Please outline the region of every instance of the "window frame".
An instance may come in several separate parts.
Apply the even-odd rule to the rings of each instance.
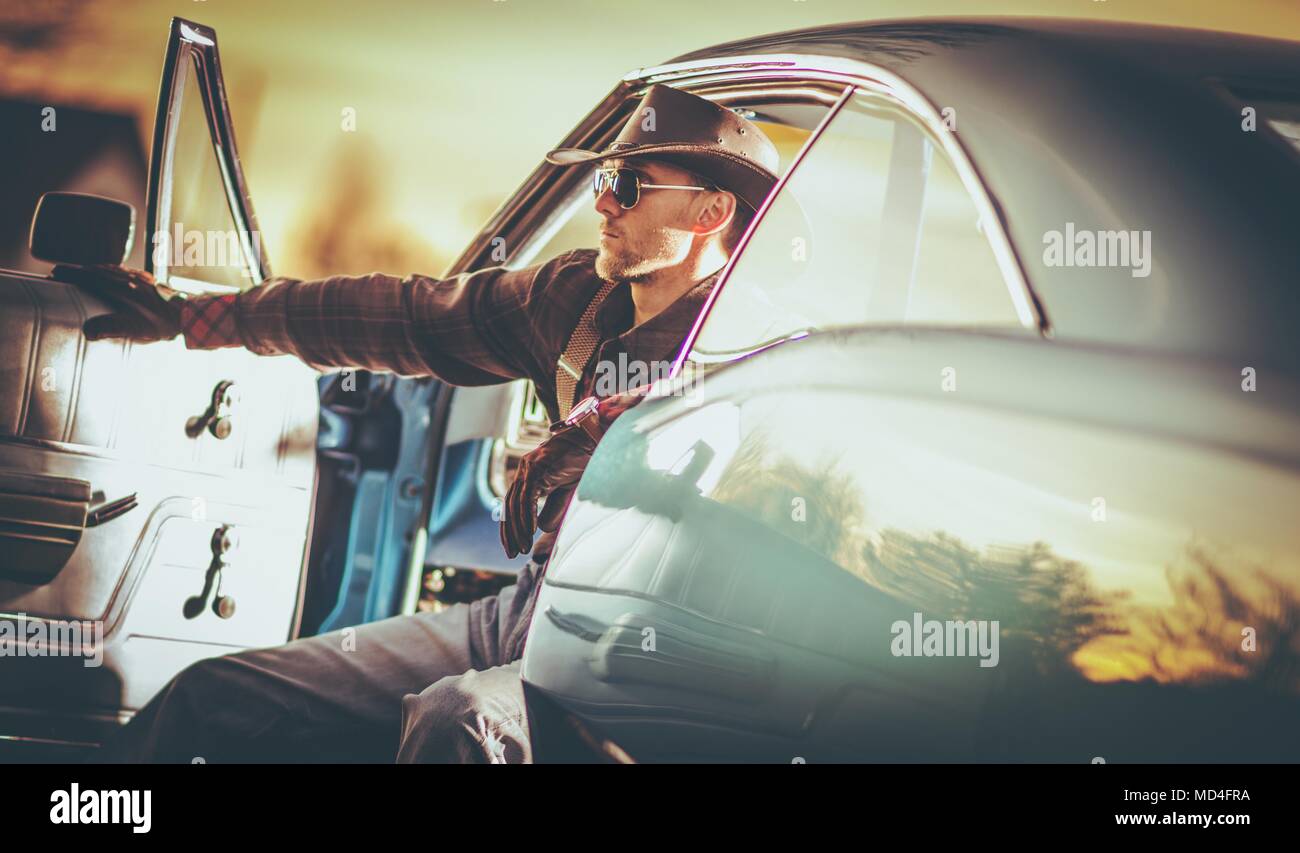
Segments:
[[[768,212],[786,190],[787,182],[796,180],[807,156],[814,153],[824,133],[833,130],[836,123],[842,120],[841,111],[856,105],[869,112],[884,109],[895,117],[888,121],[911,126],[921,142],[942,157],[946,156],[941,140],[934,131],[919,124],[915,113],[894,97],[879,94],[863,87],[847,86],[843,96],[812,133],[792,165],[756,216],[749,232],[739,244],[731,260],[723,269],[720,280],[693,331],[688,345],[677,358],[707,364],[720,365],[748,357],[778,344],[806,336],[819,328],[796,330],[769,340],[757,342],[747,349],[724,353],[701,352],[695,348],[705,329],[708,315],[737,267],[744,264],[745,252],[752,238],[760,232]],[[868,318],[844,325],[891,329],[906,327],[912,329],[933,325],[938,328],[981,328],[993,330],[1039,331],[1037,316],[1022,309],[1032,303],[1017,301],[1015,288],[998,264],[998,272],[1008,304],[1018,320],[994,327],[962,324],[937,324],[907,320],[904,309],[914,294],[913,289],[895,290],[900,283],[872,295],[872,305],[883,296],[897,304],[898,311],[888,312],[888,319]],[[913,272],[919,266],[925,216],[924,208],[911,211],[886,211],[882,227],[889,227],[898,222],[905,222],[912,234],[907,235],[917,254],[906,261]],[[894,164],[891,158],[886,193],[882,200],[886,204],[893,198]],[[962,191],[975,206],[982,220],[985,215],[967,189],[963,179]],[[997,261],[996,252],[986,234],[985,239]],[[962,171],[954,166],[952,170],[961,179]],[[896,146],[890,158],[898,153]]]
[[[272,275],[238,152],[221,69],[215,30],[180,18],[173,18],[164,62],[156,111],[146,194],[147,203],[145,269],[165,284],[169,276],[169,263],[156,265],[152,240],[161,227],[171,228],[172,174],[183,97],[198,97],[207,123],[209,138],[222,178],[222,189],[233,224],[240,237],[240,249],[245,268],[253,280],[249,288],[258,286]],[[192,66],[195,72],[193,90],[187,91],[187,73]],[[213,284],[206,292],[227,293],[229,288]],[[187,278],[186,283],[196,285],[211,284]],[[256,247],[248,236],[253,234],[258,235]]]
[[[774,200],[794,174],[803,159],[838,112],[858,91],[896,102],[899,109],[923,127],[949,159],[987,227],[985,232],[1022,327],[1047,338],[1051,333],[1051,325],[1009,237],[1008,228],[1001,206],[997,204],[956,133],[948,131],[937,107],[916,89],[896,74],[866,61],[846,58],[797,54],[769,54],[728,57],[724,60],[702,60],[664,65],[642,71],[637,79],[650,83],[680,82],[722,73],[728,68],[743,68],[746,73],[767,75],[774,79],[798,75],[847,85],[840,102],[826,116],[765,201],[720,274],[718,285],[714,287],[676,357],[670,376],[679,375],[705,323],[750,240]],[[885,328],[899,328],[898,324],[891,324]]]

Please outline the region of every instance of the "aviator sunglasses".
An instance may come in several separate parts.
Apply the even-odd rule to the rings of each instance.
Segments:
[[[615,201],[624,209],[632,209],[639,201],[641,190],[650,189],[665,189],[695,191],[710,191],[713,187],[682,185],[652,184],[643,182],[637,172],[629,168],[607,168],[597,170],[593,177],[593,196],[598,199],[606,189],[610,190]]]

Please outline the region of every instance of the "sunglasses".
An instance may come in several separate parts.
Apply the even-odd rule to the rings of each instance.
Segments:
[[[593,175],[593,195],[597,200],[608,189],[617,203],[624,209],[631,209],[638,203],[642,189],[662,189],[696,191],[711,191],[713,187],[682,185],[671,185],[644,183],[637,172],[627,167],[617,169],[598,169]]]

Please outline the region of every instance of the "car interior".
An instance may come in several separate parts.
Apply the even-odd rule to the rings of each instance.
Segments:
[[[438,381],[347,370],[323,376],[291,357],[264,358],[242,349],[188,350],[180,340],[148,344],[85,340],[79,328],[86,317],[109,311],[113,297],[55,277],[0,273],[5,370],[0,375],[0,535],[9,547],[0,559],[0,612],[27,625],[83,624],[102,666],[85,666],[79,657],[36,655],[0,659],[0,757],[27,760],[73,760],[91,751],[180,670],[199,659],[473,598],[508,582],[524,561],[502,554],[494,511],[518,460],[545,435],[545,420],[527,382],[455,390]],[[33,243],[51,265],[114,262],[125,254],[121,232],[92,258],[73,250],[107,234],[109,219],[155,237],[146,248],[146,265],[159,281],[188,294],[229,293],[251,288],[270,275],[272,247],[263,246],[225,98],[215,31],[176,18],[167,45],[142,230],[129,207],[49,194],[33,225]],[[500,234],[514,248],[503,263],[517,267],[594,241],[597,232],[587,173],[541,166],[485,227],[481,241]],[[785,171],[844,87],[815,81],[775,81],[724,75],[691,84],[694,91],[746,112],[777,144]],[[602,144],[623,123],[638,94],[623,84],[582,126],[581,144]],[[191,258],[192,232],[227,237]],[[448,274],[495,262],[469,250]]]

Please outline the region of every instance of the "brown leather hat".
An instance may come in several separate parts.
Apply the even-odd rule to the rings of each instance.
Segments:
[[[564,166],[594,163],[610,159],[640,156],[668,163],[690,171],[732,193],[756,211],[777,181],[779,156],[774,145],[758,127],[731,110],[698,96],[661,84],[655,84],[648,89],[639,107],[624,125],[616,139],[601,152],[572,148],[555,149],[546,154],[547,163]]]

